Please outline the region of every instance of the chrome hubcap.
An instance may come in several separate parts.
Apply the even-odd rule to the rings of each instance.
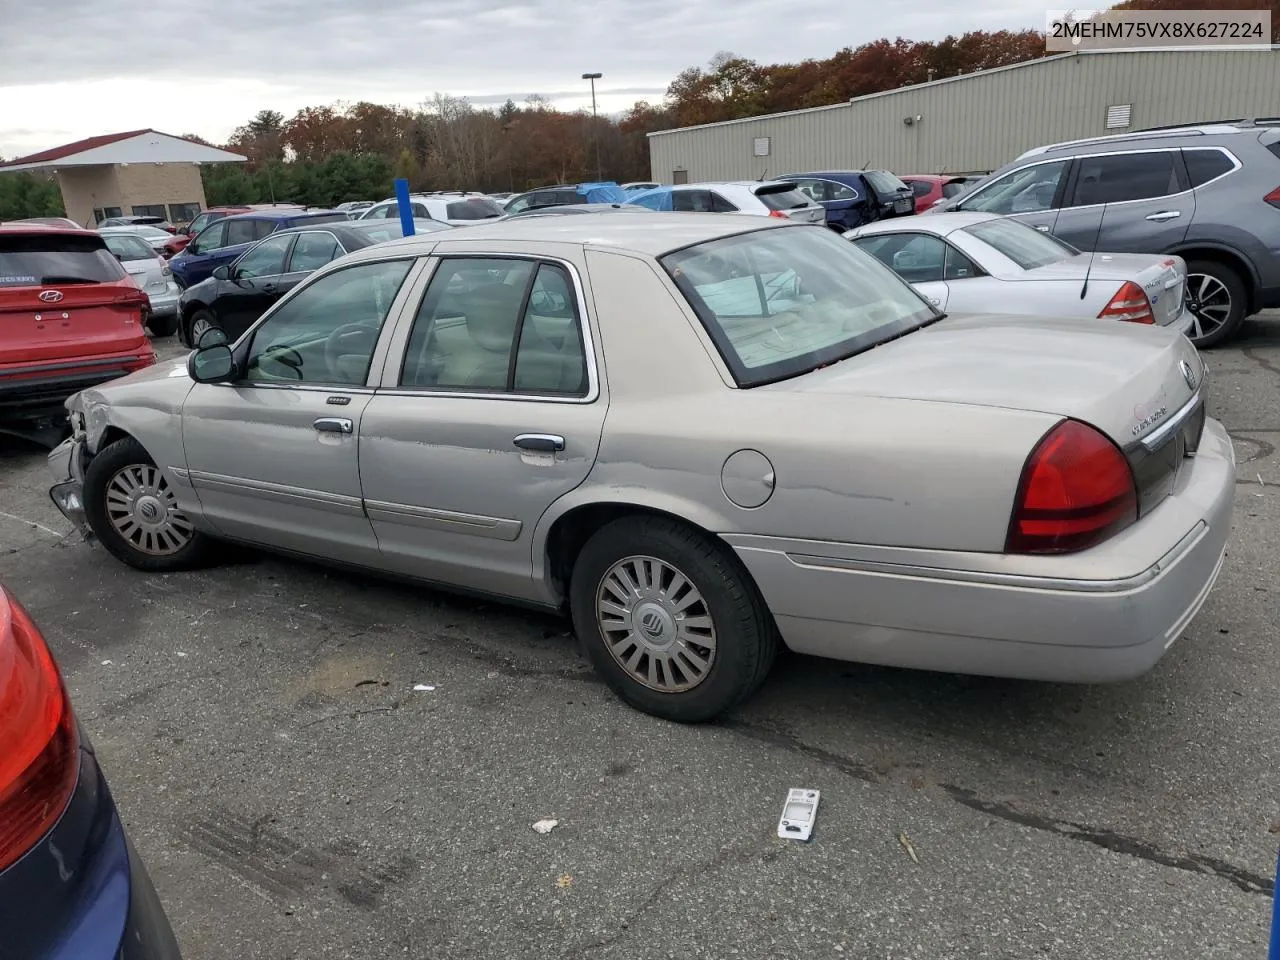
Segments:
[[[194,532],[192,524],[178,508],[176,500],[163,475],[154,465],[137,464],[128,466],[118,471],[107,485],[106,496],[107,517],[113,529],[133,547],[143,553],[154,556],[167,556],[178,552],[190,542]]]
[[[1187,307],[1193,315],[1192,339],[1197,340],[1209,335],[1223,326],[1230,315],[1232,307],[1232,299],[1228,289],[1218,278],[1205,274],[1190,274],[1187,283]]]
[[[694,688],[706,679],[714,663],[717,639],[716,630],[705,601],[689,579],[675,567],[654,557],[634,556],[617,561],[602,577],[597,592],[597,621],[611,656],[633,679],[651,689],[665,693],[680,693]]]
[[[208,320],[203,317],[198,317],[193,323],[191,329],[191,339],[193,345],[197,345],[200,339],[208,330],[212,329],[212,325]]]

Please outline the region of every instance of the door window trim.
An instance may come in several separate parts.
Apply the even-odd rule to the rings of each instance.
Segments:
[[[1061,210],[1069,186],[1073,185],[1075,176],[1077,156],[1058,156],[1039,160],[1009,169],[997,178],[992,179],[965,196],[954,209],[958,212],[992,213],[988,211],[978,211],[964,205],[1011,176],[1030,168],[1052,163],[1064,163],[1066,166],[1056,186],[1055,193],[1050,205],[1043,210],[1012,213],[998,215],[1007,216],[1037,216]]]
[[[1058,200],[1058,211],[1069,211],[1099,209],[1103,207],[1113,208],[1138,203],[1150,203],[1188,196],[1192,193],[1189,176],[1180,147],[1159,147],[1131,150],[1109,151],[1074,156],[1071,168],[1068,172],[1070,181],[1067,185],[1067,189]],[[1175,192],[1151,197],[1075,206],[1066,206],[1065,201],[1068,195],[1074,193],[1080,170],[1080,161],[1112,156],[1128,156],[1149,153],[1171,153],[1174,174],[1182,188]]]
[[[1191,185],[1188,192],[1199,190],[1224,178],[1243,168],[1243,164],[1236,155],[1223,146],[1214,146],[1186,146],[1178,148],[1182,156],[1182,161],[1188,175],[1187,181],[1190,185],[1190,176],[1189,168],[1186,168],[1186,153],[1191,152],[1200,152],[1215,151],[1224,155],[1233,164],[1230,169],[1217,176],[1198,185]]]
[[[476,251],[448,252],[430,255],[430,267],[415,285],[413,309],[407,311],[408,321],[395,331],[389,350],[395,353],[394,362],[385,362],[378,380],[389,385],[377,388],[378,395],[403,397],[493,400],[583,405],[596,402],[601,395],[595,340],[584,287],[577,266],[568,260],[550,255]],[[431,282],[445,261],[459,259],[476,260],[516,260],[533,263],[535,278],[538,265],[546,263],[562,267],[571,279],[587,371],[587,392],[581,396],[561,396],[550,394],[529,394],[478,389],[469,391],[405,387],[399,383],[414,324]]]

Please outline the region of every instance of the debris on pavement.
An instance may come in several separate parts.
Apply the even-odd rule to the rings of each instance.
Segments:
[[[800,788],[793,788],[789,790],[776,833],[780,838],[808,841],[811,836],[820,796],[820,791]]]
[[[437,688],[433,685],[419,683],[412,688],[416,692],[432,692]]]
[[[556,886],[561,889],[569,888],[574,883],[572,876],[564,873],[563,875],[559,876],[556,882]]]
[[[558,819],[543,819],[532,824],[532,829],[539,834],[548,834],[559,825]]]
[[[897,838],[899,843],[915,863],[919,864],[920,862],[910,839],[903,831],[899,831]]]

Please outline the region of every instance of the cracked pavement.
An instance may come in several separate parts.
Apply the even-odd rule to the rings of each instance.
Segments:
[[[49,503],[43,453],[0,439],[0,576],[42,624],[187,956],[212,960],[391,957],[729,958],[1232,958],[1264,955],[1280,831],[1280,672],[1273,647],[1280,540],[1280,315],[1252,320],[1236,343],[1209,353],[1213,414],[1229,426],[1239,458],[1235,527],[1224,573],[1200,616],[1153,674],[1123,686],[1071,687],[891,670],[785,656],[760,695],[718,726],[671,726],[625,708],[594,678],[560,620],[264,556],[193,574],[149,578],[120,566],[100,549],[62,538],[70,528]],[[810,844],[778,840],[773,834],[788,787],[820,788],[823,797]],[[541,818],[560,820],[547,836],[530,829]]]

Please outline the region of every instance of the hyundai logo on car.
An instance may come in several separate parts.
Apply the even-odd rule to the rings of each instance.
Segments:
[[[38,295],[40,300],[47,303],[55,303],[61,301],[64,296],[62,292],[55,290],[47,290],[42,292]]]

